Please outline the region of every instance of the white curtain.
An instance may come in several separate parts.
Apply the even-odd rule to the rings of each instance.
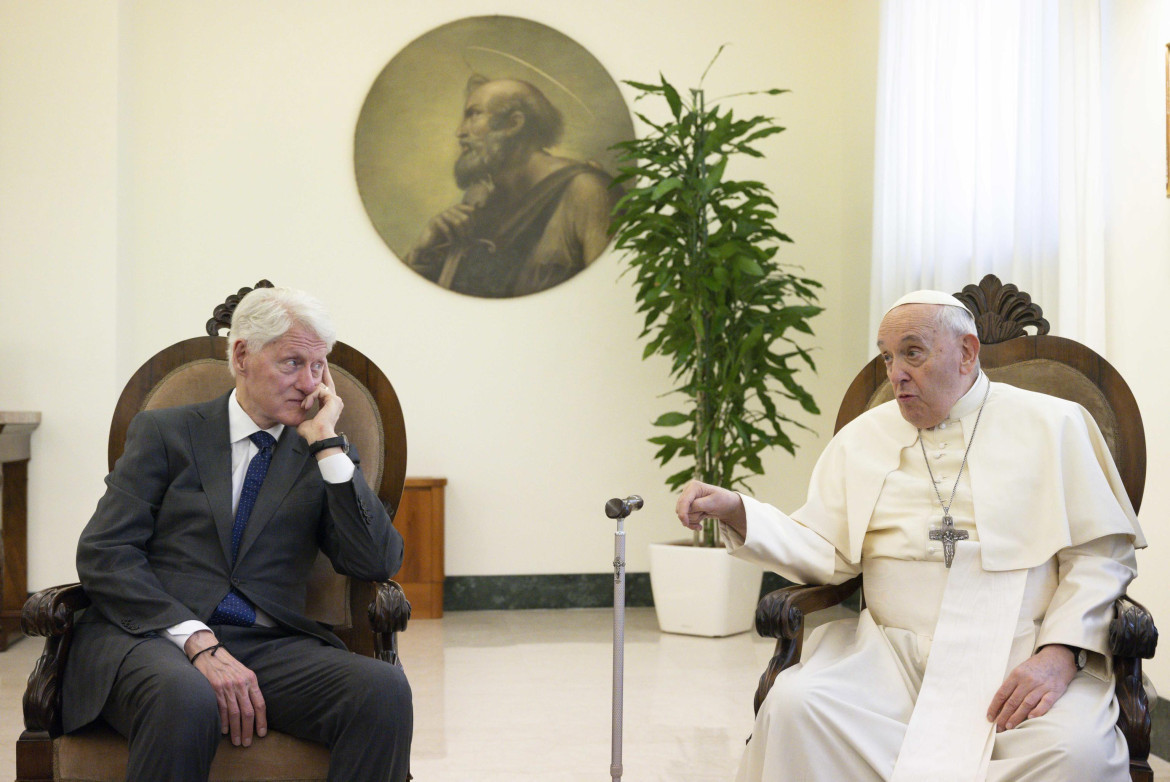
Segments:
[[[991,272],[1032,295],[1058,335],[1077,339],[1102,352],[1105,342],[1104,242],[1101,149],[1100,8],[1097,0],[883,0],[878,82],[873,263],[871,293],[871,338],[885,308],[902,294],[923,287],[953,292]]]

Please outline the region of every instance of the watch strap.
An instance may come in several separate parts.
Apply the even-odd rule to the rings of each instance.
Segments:
[[[309,445],[308,451],[310,455],[315,455],[320,452],[327,449],[337,447],[341,448],[344,452],[348,453],[349,447],[349,443],[347,438],[343,432],[336,436],[319,440]]]
[[[1074,655],[1074,663],[1077,671],[1080,672],[1086,667],[1088,659],[1088,653],[1086,649],[1066,644],[1062,644]]]

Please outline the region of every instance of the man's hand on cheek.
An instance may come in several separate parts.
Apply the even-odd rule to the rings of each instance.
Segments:
[[[314,404],[320,405],[316,415],[303,421],[297,428],[298,433],[310,443],[323,439],[336,436],[335,428],[345,404],[336,392],[328,365],[326,365],[320,383],[305,399],[302,404],[306,411],[311,410]]]

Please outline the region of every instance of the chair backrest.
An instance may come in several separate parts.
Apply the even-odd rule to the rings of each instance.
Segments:
[[[1107,442],[1135,511],[1139,509],[1144,489],[1146,462],[1144,430],[1136,401],[1121,375],[1103,358],[1080,342],[1048,335],[1049,325],[1038,306],[1014,285],[1004,285],[995,275],[988,275],[977,285],[969,285],[955,295],[974,313],[981,343],[980,360],[985,373],[993,380],[1071,400],[1081,404],[1093,415]],[[849,388],[839,410],[835,431],[871,407],[893,400],[893,392],[880,355],[863,368]],[[1029,336],[1024,328],[1033,326],[1037,333]]]
[[[338,341],[328,357],[331,373],[345,405],[337,429],[345,432],[360,454],[363,474],[393,517],[402,496],[406,469],[406,440],[401,406],[392,385],[378,367],[358,350]],[[108,455],[110,470],[122,453],[129,422],[140,411],[211,400],[235,387],[226,358],[227,338],[216,335],[221,328],[228,328],[236,303],[253,288],[244,288],[217,307],[207,326],[208,336],[194,337],[165,348],[143,364],[126,385],[117,404],[110,429]],[[349,579],[336,573],[328,559],[319,553],[307,587],[306,614],[311,618],[331,625],[352,650],[370,645],[354,627],[368,627],[363,600],[356,595]],[[256,287],[271,287],[271,283],[260,281]]]

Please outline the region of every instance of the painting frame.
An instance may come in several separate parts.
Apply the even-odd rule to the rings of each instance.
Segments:
[[[611,245],[611,213],[624,188],[612,183],[620,168],[615,144],[634,137],[632,112],[616,80],[593,54],[563,32],[533,20],[515,16],[463,16],[425,32],[397,51],[373,81],[360,111],[354,133],[354,174],[360,200],[375,230],[392,255],[419,277],[451,292],[479,298],[509,299],[542,292],[567,282],[595,261]]]

